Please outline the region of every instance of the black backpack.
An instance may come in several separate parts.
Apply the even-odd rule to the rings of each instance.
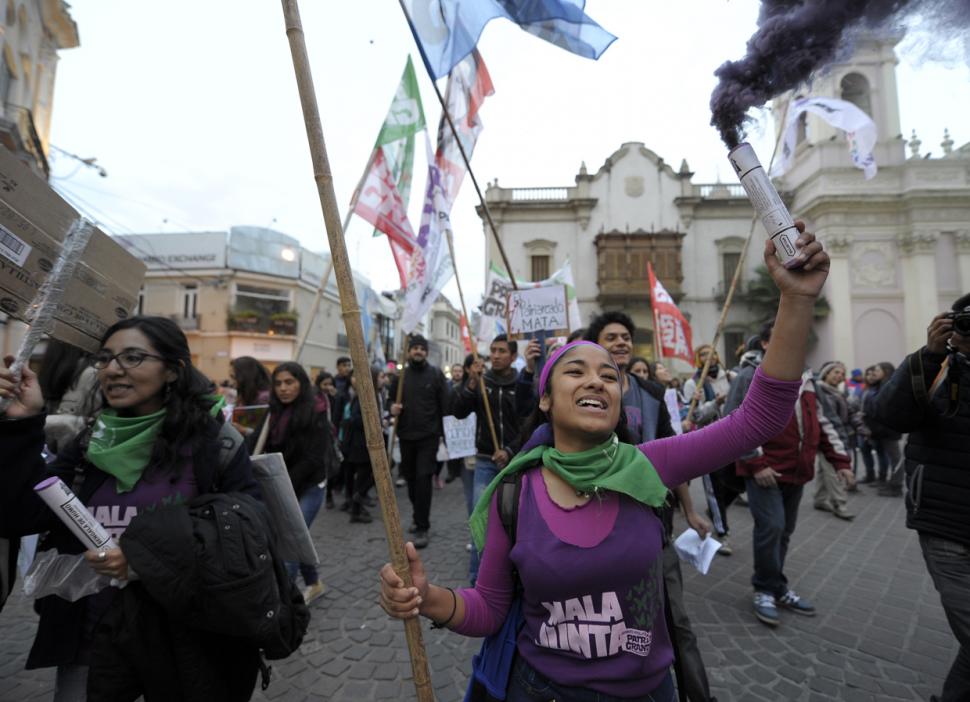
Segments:
[[[307,630],[310,614],[296,585],[290,581],[283,562],[277,557],[273,534],[265,508],[255,498],[239,493],[214,493],[200,496],[190,501],[185,509],[165,509],[135,517],[122,538],[128,560],[151,596],[191,628],[250,641],[262,650],[267,659],[283,659],[298,649]],[[187,559],[186,548],[192,551]]]

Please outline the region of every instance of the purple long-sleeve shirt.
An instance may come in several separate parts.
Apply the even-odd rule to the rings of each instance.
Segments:
[[[651,462],[664,484],[671,488],[716,469],[751,451],[781,431],[789,420],[797,397],[800,381],[781,381],[767,377],[759,367],[744,403],[732,414],[698,431],[640,444],[639,448]],[[498,516],[496,502],[493,498],[482,560],[475,588],[466,588],[458,591],[465,604],[465,620],[454,630],[468,636],[486,636],[498,630],[506,617],[514,592],[513,563],[510,557],[511,544]],[[622,505],[620,495],[608,492],[602,498],[573,509],[565,509],[552,502],[545,490],[539,473],[535,470],[524,490],[520,508],[535,511],[554,536],[564,543],[583,548],[595,547],[608,536],[613,529]],[[576,563],[565,563],[548,565],[567,577]],[[545,594],[525,592],[526,599],[538,602],[546,599]]]

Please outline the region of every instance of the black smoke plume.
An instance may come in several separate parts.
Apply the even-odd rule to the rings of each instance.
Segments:
[[[763,106],[769,100],[808,81],[812,74],[833,61],[853,30],[890,28],[911,16],[918,16],[923,32],[931,28],[945,37],[958,36],[970,25],[970,0],[762,0],[757,30],[747,43],[747,54],[742,60],[725,62],[714,73],[720,80],[711,97],[712,123],[729,149],[737,146],[743,139],[746,114],[750,108]]]

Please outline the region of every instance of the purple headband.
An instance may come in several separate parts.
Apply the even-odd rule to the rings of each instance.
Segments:
[[[595,342],[583,340],[577,340],[561,347],[551,354],[544,364],[540,376],[538,387],[538,394],[540,398],[544,394],[549,376],[553,368],[560,358],[568,351],[579,346],[588,345],[607,350]],[[616,367],[615,361],[612,360],[612,355],[607,352],[613,364]],[[618,366],[617,371],[619,372]]]

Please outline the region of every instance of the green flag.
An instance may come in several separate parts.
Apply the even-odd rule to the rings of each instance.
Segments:
[[[426,126],[420,94],[411,58],[408,57],[401,81],[377,140],[375,148],[383,148],[384,154],[393,176],[403,202],[407,206],[412,182],[414,157],[415,135]],[[375,228],[373,236],[378,236],[382,233]]]
[[[425,128],[425,119],[416,77],[410,56],[408,56],[402,79],[380,132],[375,146],[385,146],[403,139],[414,136],[418,132]]]

